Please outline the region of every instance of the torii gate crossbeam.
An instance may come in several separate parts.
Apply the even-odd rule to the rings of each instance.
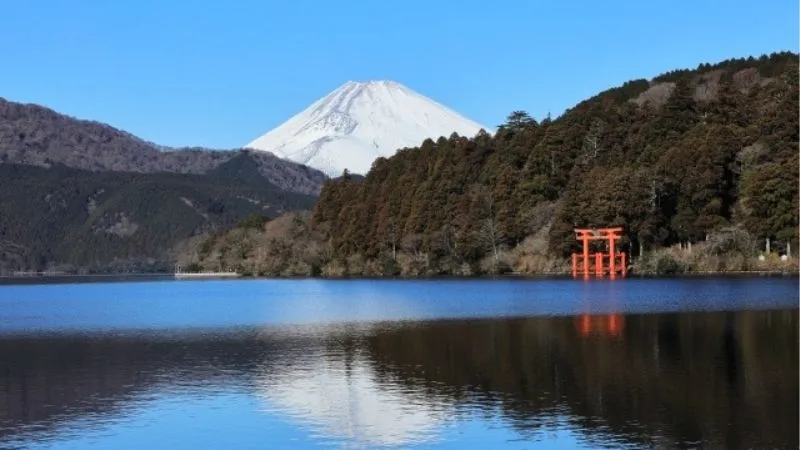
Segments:
[[[608,258],[608,265],[607,270],[611,279],[614,279],[618,273],[624,278],[627,274],[627,263],[626,253],[616,251],[616,242],[622,238],[623,229],[619,227],[614,228],[588,229],[575,229],[576,239],[582,242],[582,253],[572,253],[572,274],[575,279],[580,273],[587,280],[592,272],[592,261],[594,261],[594,274],[599,278],[603,276],[606,272],[605,259]],[[608,245],[608,253],[600,252],[596,252],[590,255],[590,241],[594,240],[606,240]]]

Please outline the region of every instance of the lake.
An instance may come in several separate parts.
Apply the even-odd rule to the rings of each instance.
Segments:
[[[798,278],[786,277],[703,278],[599,280],[292,280],[168,281],[0,286],[0,448],[106,449],[301,448],[798,448]]]

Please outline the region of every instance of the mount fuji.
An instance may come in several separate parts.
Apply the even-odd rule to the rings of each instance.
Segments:
[[[463,136],[473,137],[480,129],[489,129],[422,95],[397,82],[389,81],[371,81],[361,82],[349,81],[269,132],[247,144],[245,148],[272,152],[276,155],[320,170],[332,177],[340,176],[345,168],[353,173],[366,174],[375,159],[382,156],[389,157],[401,148],[418,146],[427,138],[436,139],[441,136],[448,136],[455,132]]]

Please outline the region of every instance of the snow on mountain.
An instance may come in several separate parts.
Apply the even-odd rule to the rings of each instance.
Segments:
[[[341,175],[345,168],[354,173],[366,174],[375,159],[381,156],[389,157],[401,148],[418,146],[427,138],[449,137],[454,131],[460,135],[472,137],[482,128],[489,129],[422,95],[397,82],[389,81],[377,81],[357,82],[351,80],[277,127],[246,145],[246,148],[269,151],[279,156],[320,170],[333,177]]]

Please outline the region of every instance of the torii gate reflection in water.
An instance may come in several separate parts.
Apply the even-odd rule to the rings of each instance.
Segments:
[[[618,273],[623,277],[627,276],[627,268],[626,253],[616,251],[616,241],[622,238],[623,228],[584,229],[575,229],[576,237],[582,244],[582,253],[572,253],[572,274],[575,279],[580,274],[587,280],[592,272],[599,278],[604,276],[607,271],[611,279],[615,279]],[[591,240],[607,240],[608,253],[601,252],[589,253]],[[604,264],[608,258],[608,267]]]
[[[625,323],[625,316],[617,313],[602,315],[594,315],[584,314],[574,319],[579,332],[580,336],[585,338],[591,335],[597,335],[615,337],[619,337],[624,329]]]

